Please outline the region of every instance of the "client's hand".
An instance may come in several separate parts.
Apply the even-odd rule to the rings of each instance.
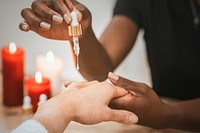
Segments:
[[[33,118],[38,121],[42,124],[51,132],[63,132],[63,131],[72,119],[73,121],[79,122],[83,124],[94,124],[105,121],[114,121],[128,124],[137,123],[138,119],[134,113],[128,111],[122,110],[114,110],[109,108],[108,105],[111,100],[115,98],[121,97],[129,93],[124,89],[111,85],[110,83],[93,81],[94,82],[87,82],[75,83],[69,84],[68,88],[66,88],[70,90],[64,92],[57,96],[45,102],[41,105]]]

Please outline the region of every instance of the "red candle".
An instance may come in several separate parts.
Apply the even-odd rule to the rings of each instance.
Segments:
[[[23,87],[24,69],[24,52],[22,48],[16,47],[17,46],[13,43],[9,43],[11,44],[8,46],[3,47],[1,52],[2,56],[2,65],[3,83],[3,101],[4,105],[9,106],[13,106],[22,105],[23,101]]]
[[[42,94],[46,94],[48,99],[49,99],[51,95],[50,92],[51,88],[50,90],[50,80],[44,77],[43,78],[41,72],[36,72],[35,77],[31,77],[26,80],[25,83],[25,87],[29,96],[30,96],[33,107],[34,112],[36,112],[38,105],[39,100],[39,96]]]

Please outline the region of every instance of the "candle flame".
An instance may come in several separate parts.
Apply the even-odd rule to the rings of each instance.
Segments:
[[[54,61],[54,55],[52,51],[48,51],[46,57],[48,63],[53,63]]]
[[[9,45],[9,53],[14,54],[15,53],[17,48],[16,49],[16,44],[13,42],[12,41]]]
[[[35,79],[36,83],[41,84],[42,82],[42,76],[41,72],[36,72],[35,77]]]

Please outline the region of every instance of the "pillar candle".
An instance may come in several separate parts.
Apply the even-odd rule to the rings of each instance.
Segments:
[[[3,83],[3,101],[4,105],[9,106],[13,106],[22,105],[23,101],[23,87],[24,69],[24,51],[22,48],[16,47],[15,43],[10,43],[10,45],[8,46],[3,47],[1,52],[2,56],[2,65]]]
[[[27,92],[31,99],[31,102],[33,106],[33,111],[36,112],[38,106],[39,98],[41,94],[45,94],[47,96],[48,100],[51,96],[50,80],[48,78],[42,77],[42,76],[41,72],[36,72],[35,77],[31,77],[26,79],[25,82],[25,87]]]
[[[51,90],[52,88],[51,92],[52,96],[54,96],[58,94],[59,92],[60,94],[61,82],[61,74],[63,66],[63,63],[61,59],[57,57],[55,57],[52,51],[48,51],[46,55],[45,57],[45,55],[41,55],[37,56],[36,61],[36,70],[41,72],[43,76],[48,77],[50,79],[51,83]]]

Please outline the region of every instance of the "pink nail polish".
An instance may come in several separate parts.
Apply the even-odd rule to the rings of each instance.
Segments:
[[[27,24],[23,24],[22,27],[22,28],[24,31],[28,31],[29,30],[29,26]]]
[[[51,26],[49,23],[45,22],[41,22],[40,25],[40,27],[48,30],[52,27]]]
[[[111,72],[109,72],[108,77],[114,81],[117,81],[119,78],[119,76]]]
[[[64,20],[65,18],[66,23],[68,23],[68,25],[71,21],[71,17],[67,14],[65,13],[63,16]]]
[[[57,15],[53,15],[52,18],[53,21],[57,23],[62,23],[63,22],[63,18],[61,16]]]

